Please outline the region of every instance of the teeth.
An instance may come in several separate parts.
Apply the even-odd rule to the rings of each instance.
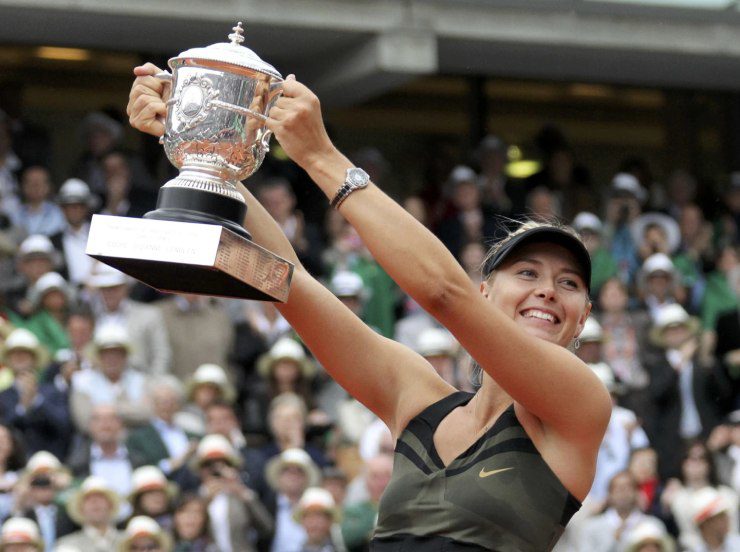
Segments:
[[[553,323],[555,322],[555,317],[551,314],[547,313],[537,310],[530,310],[525,312],[523,316],[536,318],[546,320]]]

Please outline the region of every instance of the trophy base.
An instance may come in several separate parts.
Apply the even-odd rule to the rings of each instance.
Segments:
[[[156,210],[146,213],[143,218],[148,219],[220,225],[251,241],[251,236],[242,225],[246,212],[246,204],[231,198],[211,192],[182,187],[162,187],[159,191]]]
[[[287,301],[294,265],[222,225],[163,220],[93,215],[86,253],[91,256],[160,291],[281,302]]]

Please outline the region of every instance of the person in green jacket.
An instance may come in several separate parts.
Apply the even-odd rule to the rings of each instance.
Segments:
[[[573,227],[580,235],[591,257],[592,268],[591,283],[592,293],[597,294],[602,285],[609,279],[618,274],[618,264],[608,249],[603,242],[603,225],[599,217],[592,213],[583,211],[576,216],[573,221]]]
[[[367,499],[347,506],[344,509],[341,527],[343,539],[349,552],[360,552],[366,550],[372,536],[377,520],[380,497],[390,480],[393,468],[393,457],[386,454],[381,454],[367,461],[366,470],[364,477],[366,489],[368,494]]]

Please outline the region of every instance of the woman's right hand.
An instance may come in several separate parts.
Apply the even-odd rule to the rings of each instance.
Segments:
[[[165,131],[164,121],[167,113],[167,108],[164,98],[169,83],[154,76],[163,71],[152,63],[148,63],[134,68],[135,80],[130,91],[127,112],[131,126],[143,132],[159,137],[163,135]]]

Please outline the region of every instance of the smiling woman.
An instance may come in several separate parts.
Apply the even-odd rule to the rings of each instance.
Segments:
[[[581,331],[589,312],[590,259],[582,243],[572,231],[552,225],[524,225],[496,247],[488,258],[486,280],[477,287],[444,246],[427,229],[368,180],[368,174],[353,165],[331,143],[324,127],[318,98],[290,76],[266,123],[285,151],[308,174],[355,229],[381,266],[406,292],[450,331],[483,369],[482,385],[476,394],[460,392],[443,380],[422,356],[372,331],[301,266],[289,242],[271,217],[246,189],[242,189],[250,214],[247,225],[256,242],[297,264],[287,303],[277,306],[329,374],[387,424],[396,440],[393,476],[380,502],[376,532],[370,548],[375,551],[550,551],[592,484],[597,452],[612,410],[609,394],[592,371],[566,348]],[[133,126],[156,135],[163,130],[156,117],[166,114],[161,83],[153,77],[160,70],[150,64],[137,68],[128,109]]]

